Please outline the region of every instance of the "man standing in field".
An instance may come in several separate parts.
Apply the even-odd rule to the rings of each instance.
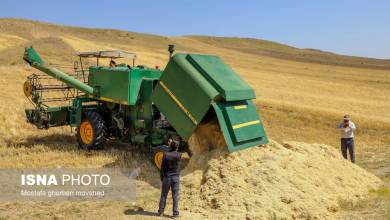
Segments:
[[[351,121],[349,116],[345,114],[343,122],[339,124],[339,129],[341,133],[341,148],[342,154],[345,159],[348,159],[347,154],[347,149],[349,152],[350,158],[352,163],[355,163],[354,143],[354,132],[356,128],[355,124]]]
[[[178,143],[176,143],[173,139],[169,138],[168,142],[168,146],[170,147],[171,152],[164,152],[160,173],[160,178],[162,182],[161,196],[159,206],[158,215],[162,216],[165,208],[167,196],[169,191],[172,190],[173,204],[173,217],[179,217],[178,204],[179,191],[180,181],[180,166],[181,154],[177,151],[178,147]]]

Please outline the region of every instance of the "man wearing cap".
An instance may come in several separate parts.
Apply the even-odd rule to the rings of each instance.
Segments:
[[[180,166],[181,154],[177,150],[179,142],[174,141],[171,137],[168,140],[168,145],[171,151],[169,152],[164,152],[160,173],[160,177],[162,184],[161,194],[158,212],[158,215],[161,216],[163,215],[166,203],[167,195],[170,190],[172,191],[173,205],[173,217],[179,217],[178,205],[178,201],[180,184]]]
[[[347,154],[347,149],[349,152],[350,158],[352,163],[355,163],[354,144],[354,132],[356,128],[355,124],[351,121],[349,116],[345,115],[342,123],[339,124],[339,129],[341,133],[341,150],[342,154],[345,159],[348,159]]]

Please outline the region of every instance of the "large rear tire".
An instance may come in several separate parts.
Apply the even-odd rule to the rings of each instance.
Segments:
[[[106,134],[106,128],[105,123],[102,116],[98,113],[94,111],[89,111],[85,113],[84,112],[81,123],[78,129],[77,130],[77,135],[76,133],[78,143],[80,147],[81,148],[87,150],[92,150],[101,149],[104,143]]]

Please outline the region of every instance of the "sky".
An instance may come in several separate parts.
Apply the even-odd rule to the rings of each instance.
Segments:
[[[24,0],[1,0],[0,5],[0,17],[24,18],[64,25],[98,28],[105,28],[116,29],[169,36],[192,35],[204,35],[234,37],[245,37],[269,40],[301,48],[312,48],[335,52],[341,54],[390,59],[390,1],[382,0],[282,0],[192,0],[140,0],[136,1],[126,0],[96,1],[88,0],[38,0],[32,1]]]

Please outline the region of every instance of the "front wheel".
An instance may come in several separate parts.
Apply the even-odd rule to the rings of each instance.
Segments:
[[[77,140],[80,147],[80,148],[84,149],[89,150],[101,149],[103,144],[105,140],[106,132],[105,122],[100,114],[94,111],[89,111],[84,114],[80,125],[78,129],[77,130]]]

